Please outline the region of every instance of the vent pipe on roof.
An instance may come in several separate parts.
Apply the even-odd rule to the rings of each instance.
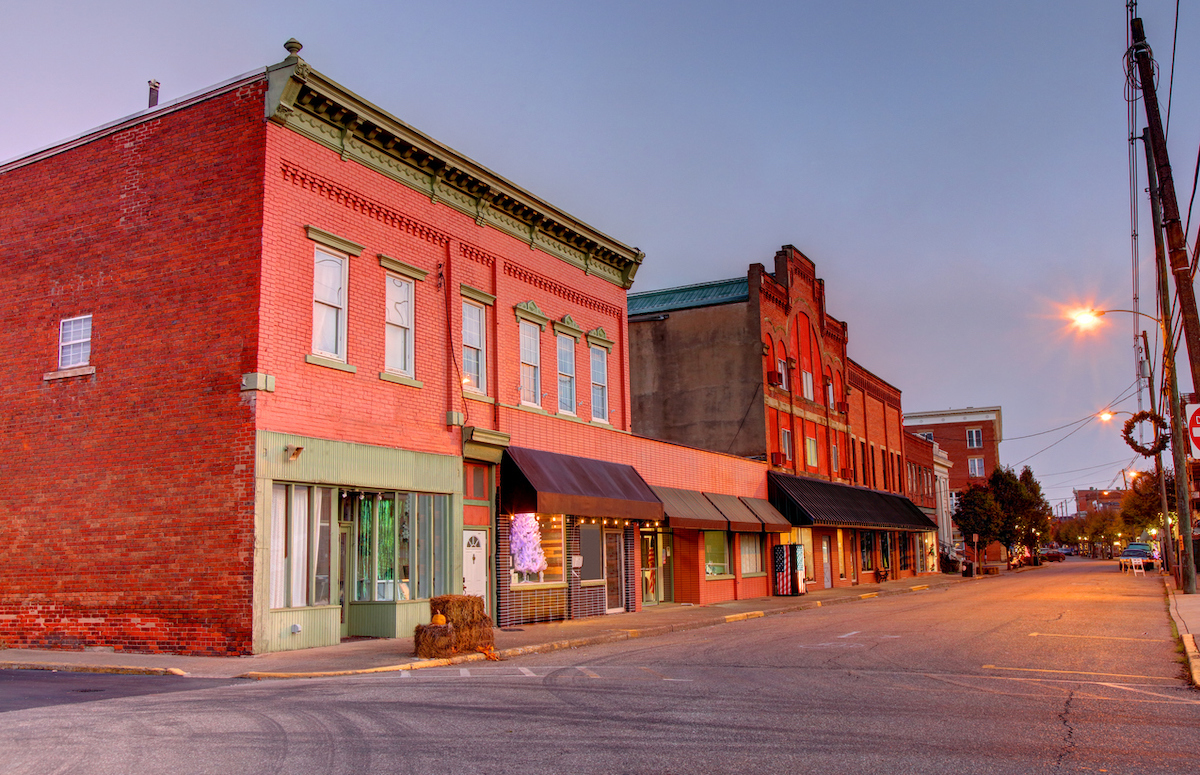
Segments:
[[[153,108],[157,106],[159,99],[159,91],[160,83],[156,80],[152,79],[148,81],[149,89],[149,94],[148,107]]]

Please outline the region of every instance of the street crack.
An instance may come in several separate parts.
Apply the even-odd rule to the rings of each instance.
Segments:
[[[1054,764],[1055,768],[1060,767],[1068,756],[1074,753],[1076,746],[1074,739],[1074,729],[1069,717],[1075,693],[1072,689],[1065,700],[1063,711],[1057,715],[1065,730],[1064,740],[1064,744],[1062,749],[1059,753]]]

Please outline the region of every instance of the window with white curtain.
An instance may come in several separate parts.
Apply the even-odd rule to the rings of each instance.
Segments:
[[[271,608],[290,608],[329,604],[331,585],[331,526],[333,507],[333,489],[278,483],[273,485],[270,542],[270,575],[269,604]]]
[[[314,353],[346,361],[346,273],[347,261],[345,256],[339,255],[323,247],[316,247],[314,254],[313,331],[312,345]]]
[[[558,385],[558,406],[560,412],[574,414],[576,409],[575,388],[575,350],[576,340],[571,336],[560,333],[557,337]]]
[[[464,389],[479,393],[486,393],[485,323],[486,317],[485,309],[479,305],[464,301],[462,307],[463,375]]]
[[[411,377],[414,373],[413,360],[413,282],[389,273],[386,280],[385,347],[385,367],[387,371]]]
[[[740,565],[742,574],[759,573],[763,570],[762,534],[742,533],[739,536],[740,552]]]
[[[537,324],[526,321],[521,321],[519,327],[520,351],[520,399],[522,404],[540,405],[540,328]]]
[[[593,419],[608,423],[609,414],[608,403],[607,357],[608,353],[604,348],[592,346],[590,350],[591,372],[591,392],[592,414]]]

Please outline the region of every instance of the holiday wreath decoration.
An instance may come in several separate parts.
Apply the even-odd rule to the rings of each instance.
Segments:
[[[1124,424],[1122,435],[1127,445],[1145,457],[1152,457],[1162,452],[1166,449],[1168,438],[1167,432],[1168,426],[1164,418],[1157,414],[1147,411],[1139,411],[1131,416]],[[1156,437],[1154,443],[1149,447],[1145,447],[1133,439],[1132,433],[1134,428],[1140,423],[1149,420],[1156,429]]]

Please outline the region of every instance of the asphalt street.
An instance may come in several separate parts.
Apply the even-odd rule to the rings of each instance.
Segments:
[[[263,773],[312,771],[326,773],[742,773],[746,772],[979,773],[1050,772],[1181,773],[1200,768],[1200,694],[1185,683],[1159,580],[1116,573],[1111,564],[1074,560],[1001,579],[739,622],[727,626],[487,663],[352,678],[263,682],[219,681],[166,677],[41,674],[20,678],[25,700],[0,699],[0,773]],[[103,692],[68,691],[89,688],[87,681],[103,681]],[[19,684],[6,679],[0,694]]]

